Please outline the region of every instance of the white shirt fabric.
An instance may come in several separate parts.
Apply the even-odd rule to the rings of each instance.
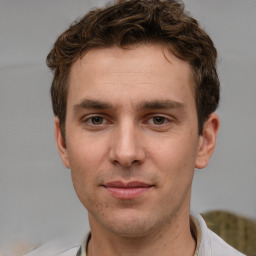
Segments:
[[[46,245],[41,246],[35,250],[32,251],[22,256],[76,256],[80,246],[75,246],[71,248],[65,249],[65,245],[64,244],[60,245],[59,242],[57,246],[55,246],[51,243],[44,244]]]
[[[199,215],[195,216],[199,224],[199,228],[197,224],[198,231],[201,235],[201,240],[199,246],[198,255],[197,253],[194,255],[201,256],[246,256],[239,252],[226,243],[225,241],[209,229],[208,228],[203,218]],[[80,246],[75,246],[68,249],[64,249],[64,244],[62,249],[60,245],[54,247],[53,243],[50,247],[48,244],[41,247],[36,250],[22,256],[76,256]],[[86,256],[85,252],[80,256]],[[85,243],[83,246],[86,247]]]
[[[204,220],[201,216],[202,215],[198,215],[194,217],[199,221],[202,237],[199,248],[198,256],[245,256],[245,255],[239,252],[229,245],[221,238],[209,229],[208,228]]]

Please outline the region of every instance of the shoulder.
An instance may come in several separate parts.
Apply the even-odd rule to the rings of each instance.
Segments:
[[[198,256],[204,256],[208,255],[215,256],[246,256],[235,249],[229,245],[221,238],[209,229],[208,228],[203,218],[199,215],[198,215],[196,216],[195,216],[198,221],[200,225],[202,236]]]
[[[229,245],[221,238],[213,232],[210,229],[209,232],[209,236],[211,243],[213,255],[220,256],[218,255],[236,256],[240,256],[244,255]]]
[[[59,244],[55,244],[51,242],[39,247],[36,249],[22,256],[76,256],[79,249],[79,246],[67,247],[66,249],[65,246],[60,246]]]

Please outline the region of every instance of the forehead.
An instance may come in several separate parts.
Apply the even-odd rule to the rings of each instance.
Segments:
[[[109,94],[113,96],[110,100],[115,101],[115,96],[118,97],[125,94],[132,96],[131,92],[135,91],[146,100],[151,97],[157,96],[165,98],[167,94],[175,91],[178,87],[180,92],[176,95],[179,99],[179,94],[190,94],[194,95],[192,73],[189,63],[178,58],[165,46],[158,44],[144,44],[132,46],[127,49],[123,49],[115,46],[110,48],[94,49],[87,52],[83,57],[79,59],[72,65],[69,78],[68,101],[73,100],[77,97],[92,97],[96,96],[105,98]]]
[[[183,71],[189,71],[191,74],[191,68],[188,62],[180,59],[176,57],[168,46],[158,43],[151,43],[146,44],[138,44],[129,46],[126,48],[121,48],[117,46],[110,47],[106,48],[93,48],[87,52],[72,65],[71,70],[75,70],[79,72],[85,67],[93,69],[101,67],[106,69],[104,71],[121,71],[122,68],[124,72],[134,72],[143,71],[138,68],[144,67],[145,72],[147,67],[148,69],[157,63],[159,65],[154,67],[158,72],[165,71],[165,68],[169,68],[167,64],[171,64],[174,68],[183,69]],[[120,62],[123,62],[124,65],[120,66]]]

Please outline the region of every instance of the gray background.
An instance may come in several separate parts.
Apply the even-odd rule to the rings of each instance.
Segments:
[[[58,156],[54,138],[53,116],[50,103],[49,90],[52,76],[45,64],[45,58],[56,38],[72,21],[96,5],[102,5],[106,1],[78,0],[0,0],[0,253],[7,255],[7,250],[13,243],[22,242],[32,245],[49,241],[59,237],[69,237],[69,243],[79,244],[88,229],[87,214],[76,197],[70,178],[70,171],[64,168]],[[211,36],[219,52],[218,68],[222,87],[221,105],[218,110],[221,121],[221,126],[216,151],[208,167],[201,171],[196,171],[193,188],[192,205],[192,212],[200,212],[213,209],[224,209],[256,218],[256,153],[256,46],[256,0],[185,0],[186,8],[196,17]]]

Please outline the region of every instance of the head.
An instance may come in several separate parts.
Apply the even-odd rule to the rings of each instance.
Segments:
[[[190,65],[193,78],[193,84],[194,96],[197,110],[198,128],[199,135],[202,133],[204,123],[208,118],[210,114],[216,110],[219,100],[219,80],[216,71],[216,64],[217,52],[212,41],[205,31],[201,29],[197,21],[191,17],[184,9],[183,4],[175,0],[157,1],[141,0],[125,0],[106,7],[93,10],[87,14],[80,20],[71,25],[65,32],[60,35],[47,58],[47,64],[53,72],[54,76],[51,88],[52,105],[55,116],[59,118],[62,135],[65,139],[65,125],[67,104],[68,86],[68,81],[71,67],[74,62],[85,55],[89,50],[97,48],[108,48],[113,46],[117,46],[121,48],[128,48],[134,45],[149,43],[157,43],[166,46],[176,57],[189,63]]]
[[[53,49],[48,56],[48,65],[55,72],[51,91],[55,116],[55,134],[59,152],[65,167],[70,168],[74,186],[79,199],[87,209],[92,230],[110,231],[123,236],[144,236],[154,231],[160,233],[172,225],[174,231],[188,223],[191,187],[195,167],[202,168],[206,166],[214,149],[218,125],[218,118],[213,112],[217,107],[219,95],[219,84],[215,68],[216,52],[212,42],[205,32],[201,30],[196,21],[185,13],[182,5],[175,1],[163,1],[129,0],[105,8],[92,11],[72,26],[58,38]]]

